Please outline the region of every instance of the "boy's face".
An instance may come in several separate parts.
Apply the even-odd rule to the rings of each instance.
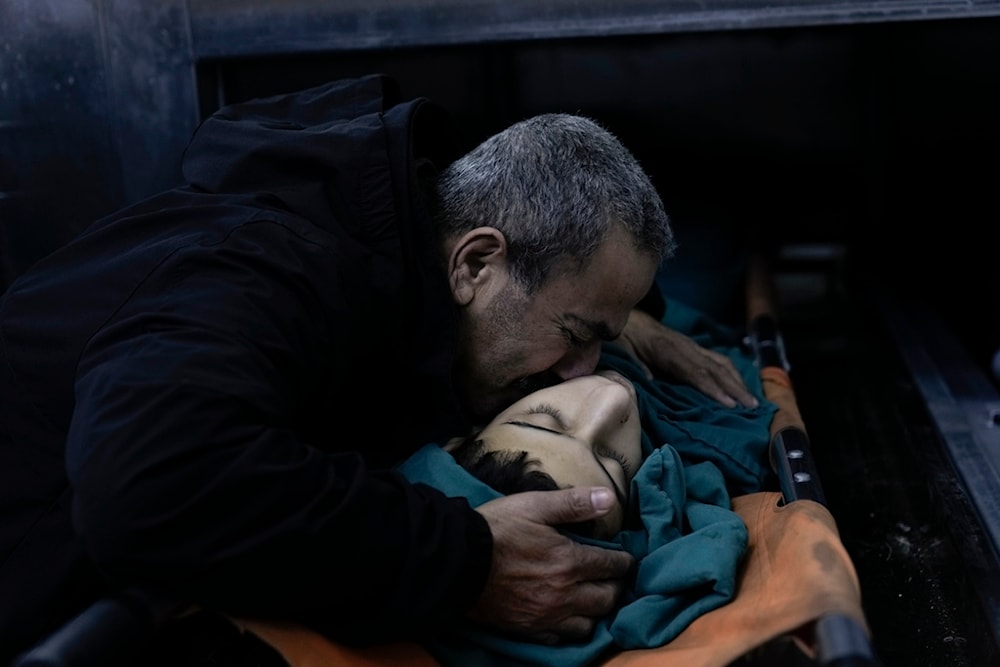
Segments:
[[[548,473],[561,488],[576,486],[607,486],[615,489],[620,505],[597,521],[593,537],[609,539],[621,530],[629,485],[641,462],[641,429],[635,390],[631,382],[616,372],[610,370],[569,380],[536,392],[516,402],[491,421],[479,435],[487,451],[526,451],[533,462],[530,468]]]

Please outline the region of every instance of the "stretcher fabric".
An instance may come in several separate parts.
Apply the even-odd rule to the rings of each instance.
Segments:
[[[808,626],[824,614],[841,613],[853,618],[867,631],[857,574],[839,536],[834,519],[825,507],[812,501],[799,501],[782,506],[778,492],[761,492],[733,498],[733,509],[748,527],[748,548],[739,568],[734,600],[698,617],[672,641],[658,648],[625,650],[607,656],[596,663],[608,667],[722,667],[770,640],[793,632],[807,650],[812,650]],[[252,632],[276,649],[292,667],[321,667],[331,665],[350,667],[439,667],[441,663],[419,644],[399,643],[360,648],[332,642],[309,630],[289,624],[236,621],[244,630]]]

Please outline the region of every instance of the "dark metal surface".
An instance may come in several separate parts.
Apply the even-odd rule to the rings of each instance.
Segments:
[[[937,667],[976,667],[1000,663],[997,600],[1000,593],[1000,568],[993,545],[980,520],[973,494],[996,492],[986,488],[968,490],[957,476],[927,402],[896,347],[899,343],[882,323],[881,306],[871,297],[880,284],[861,270],[852,277],[839,272],[824,295],[782,307],[782,326],[795,367],[796,392],[828,501],[844,543],[858,571],[864,607],[873,633],[875,651],[886,667],[922,664]],[[919,336],[920,320],[901,330],[904,336]],[[964,362],[949,372],[969,373],[975,369]]]
[[[622,126],[648,135],[659,117],[675,126],[687,125],[691,139],[706,139],[708,151],[724,145],[753,151],[757,141],[770,142],[772,155],[794,145],[821,160],[832,146],[845,155],[865,149],[864,122],[879,122],[879,114],[913,116],[899,128],[930,128],[932,136],[953,122],[989,128],[976,114],[995,117],[995,103],[958,100],[956,117],[924,117],[923,100],[902,99],[899,108],[881,107],[892,80],[877,81],[879,74],[906,82],[919,73],[923,85],[974,78],[956,91],[961,95],[996,86],[996,66],[966,47],[991,41],[977,22],[1000,16],[1000,0],[795,1],[772,3],[726,0],[711,3],[652,0],[480,0],[471,2],[428,0],[160,0],[7,0],[0,4],[0,262],[0,287],[100,215],[178,183],[181,153],[202,114],[216,107],[241,61],[272,70],[255,88],[260,93],[278,80],[294,81],[301,68],[319,77],[350,69],[348,61],[370,70],[400,70],[414,85],[413,94],[430,94],[448,104],[461,97],[479,104],[457,109],[473,122],[485,108],[499,122],[557,104],[604,104],[601,94],[642,113],[642,119],[626,118]],[[880,178],[878,155],[868,155],[869,178]],[[928,31],[900,32],[890,26],[929,24]],[[711,163],[734,172],[732,157],[721,155]],[[870,82],[857,77],[856,68],[870,64]],[[927,34],[944,35],[939,43],[921,43]],[[831,169],[850,170],[857,167],[829,162]],[[858,27],[838,34],[817,29]],[[934,54],[931,63],[918,63],[922,53]],[[583,89],[597,94],[576,102]],[[865,27],[885,28],[870,37]],[[965,23],[957,31],[947,21]]]
[[[578,37],[655,34],[661,33],[846,24],[991,16],[1000,13],[998,0],[867,1],[791,0],[780,2],[720,0],[710,2],[665,0],[483,0],[462,3],[455,0],[342,0],[334,3],[321,0],[258,0],[252,3],[233,1],[189,0],[194,48],[197,58],[383,48]]]
[[[199,119],[195,80],[195,56],[191,46],[188,4],[185,0],[159,0],[152,2],[129,0],[112,0],[98,4],[102,9],[101,35],[108,83],[106,118],[110,121],[113,154],[120,165],[123,202],[130,203],[179,182],[181,153]]]
[[[973,547],[981,554],[976,560],[986,564],[976,587],[991,621],[993,635],[1000,640],[1000,572],[996,565],[1000,560],[1000,429],[996,417],[1000,412],[1000,394],[981,368],[977,367],[939,316],[923,303],[909,298],[902,300],[887,290],[874,293],[876,307],[928,411],[943,446],[943,456],[953,469],[959,490],[965,495],[974,513],[975,533],[983,532]],[[968,535],[958,535],[959,539],[968,540]]]
[[[0,167],[0,289],[37,259],[72,237],[93,219],[178,181],[180,152],[198,119],[186,11],[184,0],[87,2],[83,0],[5,0],[0,6]]]
[[[78,231],[77,219],[106,209],[117,198],[120,178],[110,140],[106,77],[100,41],[101,18],[89,3],[68,3],[56,1],[28,2],[15,0],[0,3],[0,23],[3,40],[0,55],[0,276],[4,285],[36,258]]]

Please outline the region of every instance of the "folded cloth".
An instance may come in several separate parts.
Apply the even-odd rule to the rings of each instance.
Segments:
[[[667,444],[649,453],[632,480],[628,507],[629,525],[610,542],[580,538],[576,539],[608,548],[626,549],[640,564],[618,610],[600,621],[589,640],[552,645],[520,641],[494,633],[458,618],[422,642],[443,665],[473,665],[494,667],[563,665],[568,667],[592,664],[608,652],[630,648],[658,646],[671,640],[698,616],[731,600],[735,591],[738,566],[747,544],[747,530],[740,516],[730,509],[731,503],[722,474],[711,461],[684,465],[677,451]],[[446,452],[435,445],[427,445],[398,468],[412,482],[430,484],[449,495],[467,497],[474,507],[501,495],[468,473]]]
[[[777,492],[761,492],[733,498],[733,508],[748,527],[748,547],[740,568],[734,600],[699,616],[667,644],[655,648],[622,650],[602,657],[592,664],[612,667],[724,667],[755,648],[783,635],[793,634],[807,650],[812,650],[810,624],[826,614],[842,614],[854,619],[865,632],[869,631],[863,611],[857,574],[839,536],[834,519],[825,507],[812,501],[803,500],[782,506]],[[333,642],[308,629],[291,625],[236,619],[237,625],[274,647],[292,667],[321,667],[331,665],[350,667],[440,667],[441,663],[424,647],[415,643],[400,643],[355,648]]]
[[[616,370],[633,382],[636,388],[643,434],[643,453],[646,454],[665,443],[675,447],[685,463],[709,461],[716,465],[724,476],[730,496],[777,489],[777,479],[769,463],[770,427],[779,407],[766,398],[761,373],[750,350],[744,345],[742,333],[733,327],[718,323],[701,312],[677,300],[670,300],[660,322],[689,337],[703,347],[729,358],[747,388],[761,402],[757,408],[725,407],[692,386],[659,377],[649,378],[631,355],[619,347],[606,345],[600,358],[600,367]]]
[[[854,566],[841,541],[833,517],[823,505],[806,499],[780,506],[780,494],[768,491],[734,498],[734,510],[746,521],[749,531],[749,545],[746,558],[741,568],[736,595],[731,603],[698,617],[675,639],[662,647],[621,652],[602,663],[606,667],[653,667],[676,666],[723,667],[754,649],[782,635],[793,635],[810,656],[816,657],[811,625],[825,615],[840,614],[852,618],[866,634],[870,633],[862,608],[860,586]]]

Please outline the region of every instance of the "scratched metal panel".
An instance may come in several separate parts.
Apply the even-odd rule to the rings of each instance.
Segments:
[[[93,219],[177,181],[178,146],[184,144],[197,118],[191,53],[186,43],[188,24],[182,0],[148,3],[131,0],[88,2],[80,0],[7,0],[0,4],[0,221],[0,289],[40,257],[71,238]]]
[[[100,173],[113,191],[118,181],[107,126],[107,86],[99,40],[100,16],[90,4],[41,1],[0,3],[0,156],[0,286],[5,284],[46,251],[67,239],[78,230],[79,214],[88,215],[105,210],[109,196],[107,189],[93,185],[93,174]]]
[[[557,38],[848,24],[988,16],[1000,13],[998,0],[885,0],[876,2],[852,0],[797,0],[781,2],[764,2],[745,0],[682,1],[672,0],[417,0],[260,0],[250,3],[237,0],[190,0],[192,39],[197,54],[202,57],[451,44]]]

